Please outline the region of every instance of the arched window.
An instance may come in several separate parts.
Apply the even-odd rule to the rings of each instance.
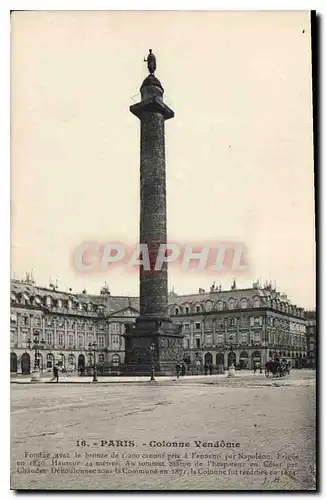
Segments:
[[[175,315],[178,315],[179,313],[179,309],[177,306],[175,309]]]
[[[218,303],[218,310],[223,310],[223,303],[224,302],[220,301]]]
[[[47,296],[46,299],[46,306],[51,307],[52,303],[52,300],[50,296]]]
[[[241,302],[241,309],[246,309],[248,307],[248,303],[247,299],[242,299]]]
[[[105,355],[103,353],[99,353],[98,358],[98,362],[100,363],[104,363],[105,361]]]
[[[113,366],[119,366],[120,362],[120,356],[118,354],[114,354],[112,357],[112,362]]]
[[[210,311],[213,309],[213,302],[209,300],[207,302],[206,300],[205,306],[205,310],[209,312]]]
[[[260,300],[259,298],[255,298],[254,301],[254,307],[256,308],[260,307]]]
[[[75,366],[76,362],[76,359],[74,354],[72,353],[68,355],[68,364],[71,365]]]
[[[235,303],[234,299],[230,299],[228,303],[229,309],[234,309],[235,305]]]

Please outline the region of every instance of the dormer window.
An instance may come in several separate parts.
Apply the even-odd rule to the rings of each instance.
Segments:
[[[72,302],[69,298],[68,303],[68,309],[72,309]]]
[[[47,296],[46,299],[46,306],[51,307],[52,303],[52,300],[50,296]]]
[[[62,300],[60,299],[59,298],[57,302],[57,306],[60,310],[62,307]]]
[[[178,315],[179,313],[179,309],[177,308],[175,308],[175,315]]]
[[[255,308],[260,307],[260,300],[259,298],[255,298],[254,301],[254,306]]]
[[[197,314],[200,313],[200,307],[198,304],[196,307],[196,312]]]

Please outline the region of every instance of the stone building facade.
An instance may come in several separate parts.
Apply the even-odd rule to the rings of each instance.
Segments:
[[[316,354],[317,356],[316,350],[317,344],[316,335],[317,331],[316,322],[316,311],[306,311],[306,327],[307,349],[307,366],[314,368],[316,367]]]
[[[275,354],[292,358],[294,366],[307,357],[306,319],[304,309],[293,305],[285,295],[275,291],[270,285],[261,286],[256,282],[251,289],[237,289],[235,284],[228,290],[212,287],[208,293],[201,289],[198,294],[186,295],[169,294],[169,313],[174,322],[182,326],[184,340],[182,361],[186,363],[189,372],[201,371],[206,363],[215,367],[226,368],[232,363],[251,370],[254,362],[262,365]],[[68,368],[90,368],[93,363],[92,353],[88,346],[96,341],[96,362],[100,373],[118,373],[124,362],[124,336],[126,323],[134,323],[139,314],[139,301],[138,297],[112,296],[105,287],[99,295],[76,294],[36,286],[32,280],[11,280],[10,349],[11,373],[29,373],[34,364],[36,352],[27,341],[37,339],[41,347],[37,362],[43,371],[52,371],[54,363]]]

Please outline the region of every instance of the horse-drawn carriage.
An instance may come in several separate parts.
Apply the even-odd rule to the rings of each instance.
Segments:
[[[287,360],[286,358],[275,358],[274,360],[270,360],[266,362],[265,367],[265,374],[268,378],[272,373],[272,376],[278,377],[282,377],[290,373],[291,365],[291,360]]]

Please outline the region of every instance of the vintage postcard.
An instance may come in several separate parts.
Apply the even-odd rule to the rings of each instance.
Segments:
[[[313,102],[313,48],[315,17],[310,11],[132,11],[12,11],[11,21],[11,189],[12,267],[10,299],[11,482],[12,490],[312,491],[316,489],[316,322]]]

